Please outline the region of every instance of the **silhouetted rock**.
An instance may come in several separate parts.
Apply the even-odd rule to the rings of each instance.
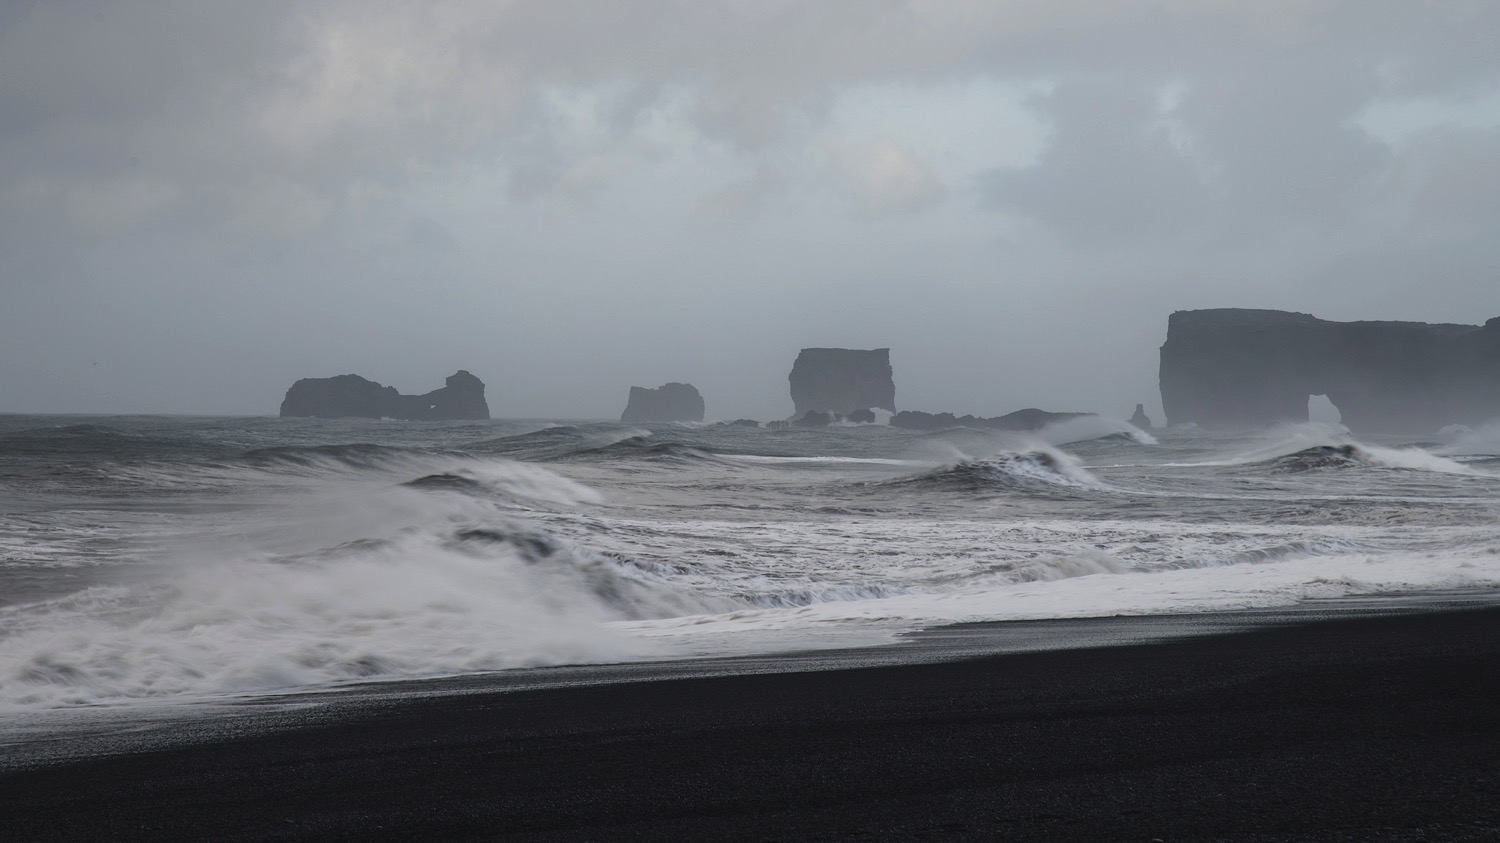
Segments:
[[[407,420],[470,420],[490,418],[482,381],[467,371],[461,370],[446,379],[446,386],[423,395],[402,395],[394,388],[351,374],[322,378],[299,379],[287,392],[278,414],[283,417],[343,418],[347,417],[384,418]]]
[[[1491,319],[1482,326],[1396,322],[1330,322],[1305,314],[1266,310],[1220,309],[1173,312],[1160,359],[1160,387],[1168,424],[1195,423],[1206,428],[1240,428],[1308,419],[1308,397],[1325,394],[1340,411],[1344,425],[1366,431],[1430,433],[1450,423],[1477,424],[1500,415],[1500,318]]]
[[[1058,413],[1028,408],[997,417],[987,418],[970,415],[956,417],[951,413],[929,413],[918,411],[903,411],[894,415],[890,422],[891,426],[909,429],[929,431],[961,427],[1014,431],[1028,431],[1037,430],[1051,423],[1094,414],[1080,413]]]
[[[717,422],[718,426],[740,427],[751,428],[760,428],[760,422],[752,419],[738,419],[733,421]]]
[[[791,396],[794,402],[794,416],[799,418],[811,410],[847,415],[861,408],[879,408],[895,412],[894,386],[888,348],[865,350],[826,348],[803,348],[799,354],[789,375]]]
[[[835,419],[835,415],[815,410],[810,410],[791,421],[792,425],[800,427],[825,427],[831,424]]]
[[[1146,415],[1143,404],[1138,403],[1133,414],[1129,420],[1130,424],[1141,430],[1150,430],[1153,426],[1151,419]]]
[[[627,406],[621,416],[621,421],[628,423],[693,421],[703,421],[706,406],[697,389],[690,384],[672,382],[655,389],[631,386]]]
[[[862,408],[853,411],[843,418],[849,422],[870,424],[876,422],[876,416],[872,409],[866,408]]]

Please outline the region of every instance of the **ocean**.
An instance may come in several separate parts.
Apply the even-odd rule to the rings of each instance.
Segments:
[[[1074,419],[1029,435],[961,429],[922,433],[873,424],[775,430],[719,425],[632,425],[583,421],[409,422],[228,417],[0,415],[0,715],[201,703],[339,689],[373,681],[462,676],[542,666],[641,662],[882,645],[900,648],[913,631],[963,622],[1227,612],[1362,595],[1414,595],[1500,588],[1500,426],[1447,429],[1425,441],[1353,436],[1338,426],[1306,423],[1230,435],[1190,429],[1143,431],[1103,418]]]

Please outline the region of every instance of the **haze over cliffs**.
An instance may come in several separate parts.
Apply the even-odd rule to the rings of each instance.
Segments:
[[[447,378],[444,387],[422,395],[402,395],[395,389],[353,374],[322,378],[299,379],[287,392],[278,414],[283,417],[343,418],[347,417],[386,418],[406,420],[479,420],[490,418],[482,381],[464,369]]]
[[[846,415],[860,409],[882,409],[895,412],[893,372],[889,360],[889,348],[858,350],[834,348],[804,348],[800,352],[789,375],[790,389],[795,408],[794,415],[800,417],[811,410]]]
[[[1360,431],[1431,433],[1450,423],[1474,425],[1500,416],[1500,316],[1482,326],[1404,322],[1331,322],[1306,314],[1268,310],[1216,309],[1172,313],[1160,359],[1160,389],[1168,424],[1194,423],[1207,428],[1237,428],[1308,419],[1308,397],[1325,394],[1340,411],[1344,425]]]

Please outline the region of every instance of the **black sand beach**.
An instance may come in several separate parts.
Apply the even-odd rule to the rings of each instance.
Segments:
[[[1336,620],[1118,647],[1010,654],[950,662],[689,678],[517,691],[376,698],[335,723],[317,722],[262,734],[14,771],[0,776],[0,836],[7,840],[154,839],[863,839],[1463,841],[1500,839],[1500,608]]]

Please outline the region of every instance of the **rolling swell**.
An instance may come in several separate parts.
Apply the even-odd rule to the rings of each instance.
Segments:
[[[328,445],[285,446],[257,449],[247,452],[240,457],[240,462],[256,467],[267,468],[322,469],[337,468],[363,470],[387,468],[424,456],[431,456],[432,452],[409,448],[365,443]]]
[[[226,448],[199,439],[171,437],[129,432],[109,426],[90,424],[77,424],[27,429],[8,433],[0,433],[0,457],[50,456],[105,459],[115,462],[151,460],[185,460],[223,453]]]
[[[718,455],[704,448],[671,441],[654,441],[647,435],[635,435],[606,444],[584,446],[553,458],[554,461],[601,461],[636,460],[663,463],[698,463],[719,461]]]
[[[474,478],[460,474],[444,472],[436,474],[427,475],[399,484],[404,487],[427,491],[444,491],[455,492],[472,495],[481,495],[487,492],[488,488],[480,481]]]
[[[487,440],[468,446],[469,450],[479,453],[501,454],[526,458],[543,458],[564,453],[575,448],[585,438],[585,430],[571,425],[558,425],[520,434]]]
[[[1272,471],[1278,473],[1297,473],[1325,469],[1340,469],[1372,464],[1365,452],[1353,444],[1316,446],[1268,461],[1266,465]]]

